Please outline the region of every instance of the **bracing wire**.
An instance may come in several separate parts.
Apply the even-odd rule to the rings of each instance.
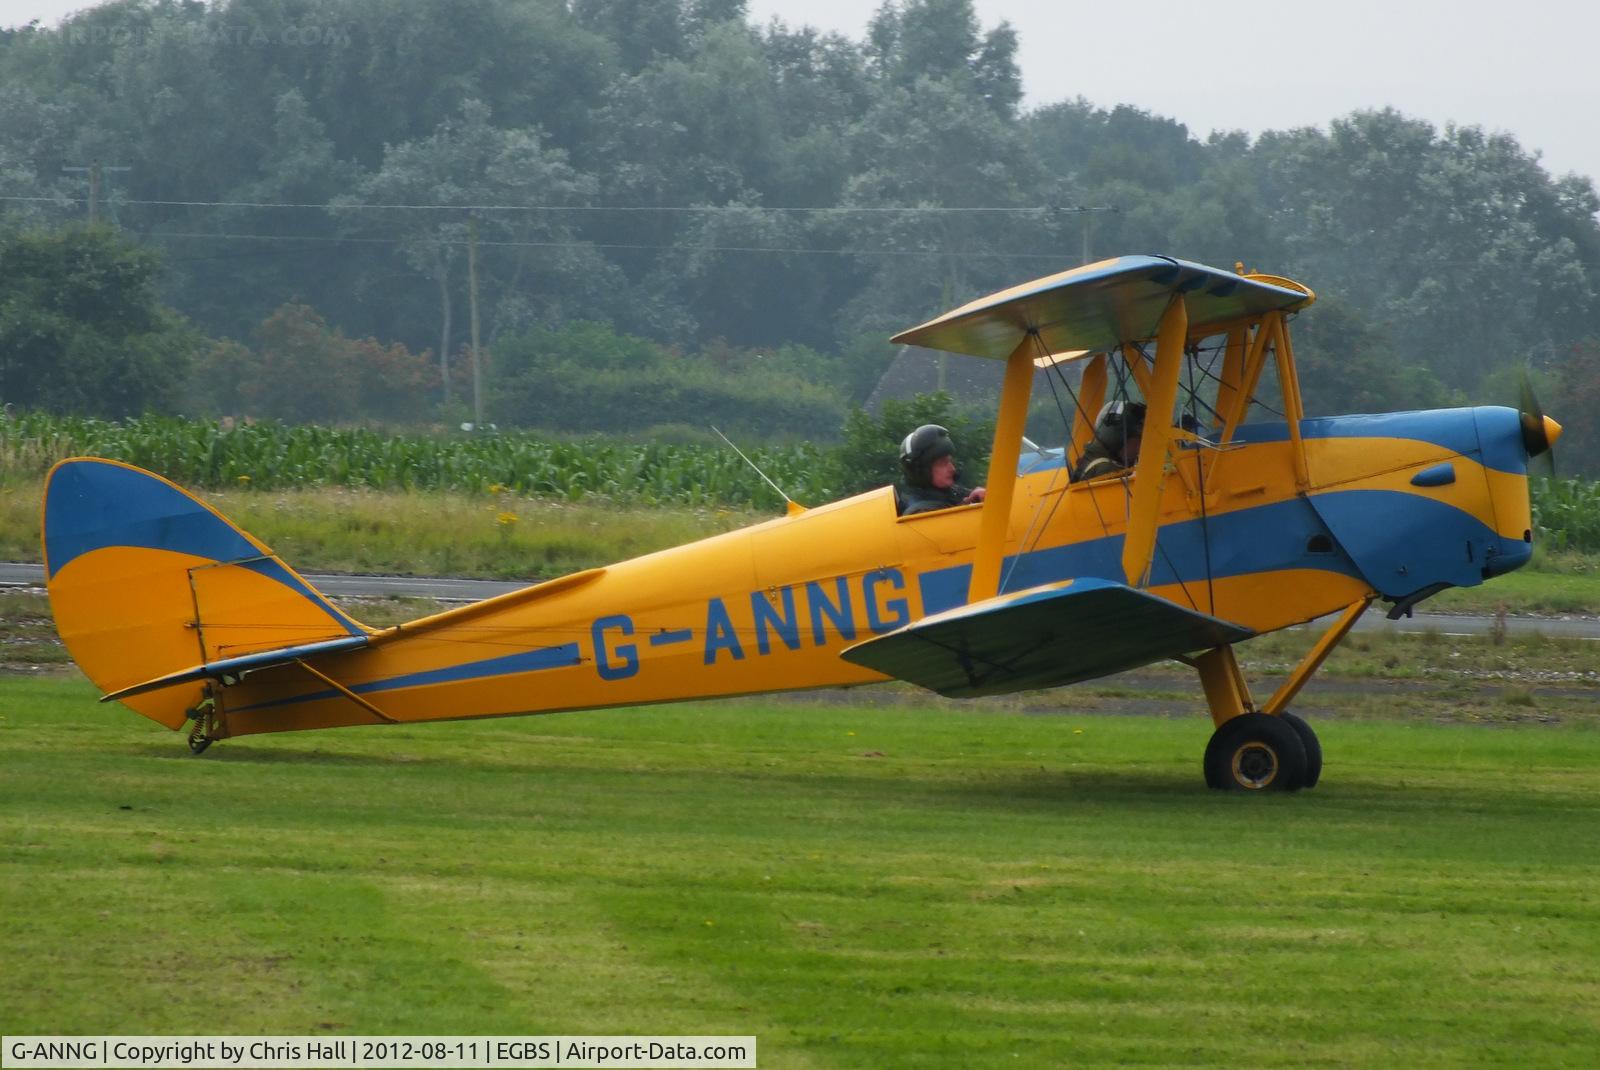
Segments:
[[[1063,466],[1067,469],[1070,483],[1072,467],[1067,467],[1069,463],[1075,468],[1077,462],[1068,457],[1067,448],[1070,444],[1072,423],[1067,417],[1056,390],[1054,378],[1047,376],[1056,405],[1066,428],[1067,444],[1063,446]],[[1073,400],[1075,412],[1093,427],[1093,418],[1087,414],[1078,395],[1072,389],[1059,362],[1050,369],[1060,380],[1062,386]],[[1109,529],[1099,505],[1097,497],[1092,490],[1087,492],[1100,524],[1102,535],[1109,535]],[[1060,497],[1052,508],[1051,518],[1059,504],[1064,495]]]
[[[1216,613],[1212,561],[1209,541],[1209,524],[1205,482],[1205,459],[1199,452],[1195,451],[1197,482],[1200,504],[1201,529],[1208,601],[1208,611],[1213,617]],[[1197,397],[1194,379],[1194,374],[1198,361],[1198,353],[1187,361],[1191,412]]]

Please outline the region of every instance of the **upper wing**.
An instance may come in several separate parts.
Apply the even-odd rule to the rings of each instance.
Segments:
[[[1028,589],[946,611],[846,649],[841,655],[847,660],[952,697],[969,697],[1064,685],[1129,669],[1148,663],[1249,638],[1255,632],[1124,585],[1100,579],[1080,578]]]
[[[1141,255],[1110,259],[1026,283],[984,297],[893,337],[894,342],[1004,360],[1030,332],[1037,332],[1048,354],[1074,350],[1086,353],[1153,338],[1162,315],[1175,294],[1186,295],[1189,334],[1279,310],[1291,310],[1312,303],[1312,291],[1290,280],[1260,275],[1245,276],[1170,257]]]

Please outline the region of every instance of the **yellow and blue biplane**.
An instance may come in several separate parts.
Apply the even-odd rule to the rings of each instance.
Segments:
[[[1448,586],[1472,586],[1526,563],[1532,552],[1527,463],[1550,447],[1561,426],[1539,413],[1489,407],[1314,418],[1304,416],[1288,324],[1315,296],[1288,278],[1221,270],[1161,256],[1127,256],[1092,264],[986,296],[897,336],[896,340],[1006,363],[985,501],[916,515],[898,515],[894,488],[884,488],[657,553],[578,573],[379,631],[352,620],[264,545],[164,478],[115,461],[74,457],[53,469],[44,492],[43,538],[49,592],[60,635],[76,661],[110,699],[188,736],[191,749],[244,734],[563,711],[902,679],[957,698],[1057,687],[1172,658],[1196,669],[1215,728],[1204,755],[1205,780],[1214,788],[1292,790],[1316,785],[1323,759],[1315,733],[1288,705],[1375,598],[1393,602],[1392,616]],[[1334,621],[1271,697],[1259,702],[1239,668],[1235,643],[1330,615]],[[1108,402],[1138,397],[1147,408],[1141,451],[1130,468],[1085,481],[1069,478]],[[1036,448],[1022,434],[1035,378],[1041,371],[1067,392],[1062,447]]]

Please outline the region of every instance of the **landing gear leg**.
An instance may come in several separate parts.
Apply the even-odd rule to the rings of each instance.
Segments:
[[[191,753],[197,756],[203,752],[216,740],[226,736],[225,722],[212,688],[208,686],[202,700],[186,712],[191,725],[186,742]]]
[[[1200,675],[1216,729],[1206,749],[1203,766],[1207,785],[1213,789],[1251,791],[1277,790],[1298,791],[1306,777],[1308,758],[1305,746],[1296,730],[1279,718],[1256,711],[1247,683],[1239,668],[1231,646],[1221,646],[1192,659]]]
[[[1370,596],[1350,605],[1333,625],[1322,635],[1271,698],[1257,710],[1230,646],[1218,647],[1189,661],[1198,670],[1216,729],[1207,747],[1204,764],[1207,786],[1224,790],[1295,790],[1314,787],[1319,781],[1323,763],[1321,743],[1306,720],[1286,708],[1369,606]]]

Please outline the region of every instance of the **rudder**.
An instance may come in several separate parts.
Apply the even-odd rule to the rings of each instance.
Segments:
[[[329,639],[370,634],[369,630],[339,610],[267,548],[196,497],[162,477],[121,462],[96,458],[70,458],[55,465],[46,480],[41,531],[48,589],[57,629],[70,654],[101,691],[111,692],[200,663]],[[204,696],[205,682],[199,682],[124,698],[125,705],[175,730]]]

